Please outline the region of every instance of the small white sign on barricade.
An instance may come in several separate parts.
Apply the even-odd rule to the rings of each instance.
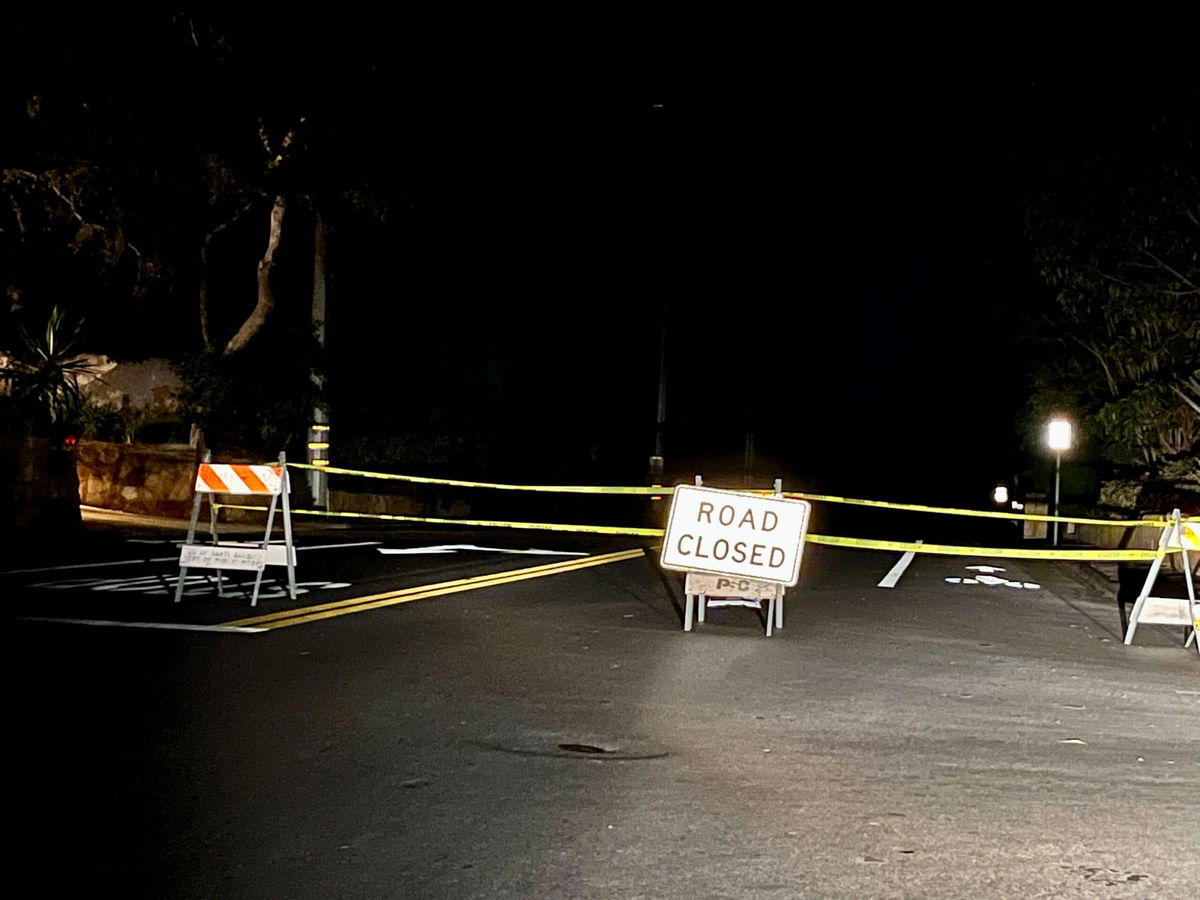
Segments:
[[[213,544],[198,543],[181,545],[181,567],[199,568],[230,569],[260,571],[266,566],[280,566],[295,565],[296,559],[295,548],[282,544],[272,543],[267,545],[224,542]]]
[[[261,571],[266,564],[266,549],[262,547],[233,547],[229,546],[197,543],[181,545],[180,567],[184,568],[202,568]]]

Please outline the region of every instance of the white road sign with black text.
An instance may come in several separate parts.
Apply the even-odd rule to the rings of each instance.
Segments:
[[[664,569],[689,572],[704,572],[770,581],[790,586],[798,582],[803,545],[812,506],[806,501],[740,493],[696,486],[680,485],[675,488],[662,550],[661,564]]]

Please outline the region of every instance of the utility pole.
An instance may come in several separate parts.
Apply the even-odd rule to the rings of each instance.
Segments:
[[[315,336],[323,356],[326,344],[327,287],[326,271],[327,228],[318,210],[315,216],[314,233],[312,307],[312,323]],[[319,404],[313,408],[311,425],[308,436],[308,461],[314,465],[329,464],[329,422],[327,410]],[[310,491],[315,508],[329,510],[327,473],[313,469],[307,472]],[[312,377],[317,389],[324,388],[324,372],[314,372]]]
[[[664,468],[664,438],[666,414],[667,342],[667,327],[668,305],[664,300],[661,309],[659,369],[654,453],[651,457],[649,478],[652,484],[661,484]]]

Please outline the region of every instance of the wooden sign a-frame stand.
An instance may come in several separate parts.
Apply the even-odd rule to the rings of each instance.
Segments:
[[[1197,637],[1197,630],[1200,626],[1200,607],[1197,603],[1191,563],[1188,550],[1189,538],[1185,535],[1180,510],[1175,509],[1161,535],[1155,559],[1152,563],[1145,582],[1133,607],[1124,641],[1126,645],[1131,645],[1138,623],[1153,624],[1178,625],[1190,630],[1184,647],[1195,645],[1200,654],[1200,641]],[[1172,598],[1154,597],[1150,595],[1167,553],[1179,551],[1182,556],[1182,568],[1187,591],[1187,598]]]
[[[194,502],[186,541],[181,548],[180,571],[175,594],[175,602],[181,602],[189,567],[217,569],[217,593],[224,597],[221,569],[257,571],[250,605],[256,606],[266,565],[287,565],[289,598],[296,599],[295,553],[290,515],[289,482],[284,452],[280,454],[278,466],[256,465],[227,465],[210,463],[210,454],[206,453],[197,473]],[[218,538],[216,508],[210,495],[225,493],[240,495],[270,495],[264,536],[261,542],[221,543]],[[211,544],[196,543],[196,532],[202,500],[206,493],[210,497],[211,521]],[[275,514],[281,498],[284,544],[282,548],[270,544]],[[283,561],[277,560],[273,551],[283,550]]]

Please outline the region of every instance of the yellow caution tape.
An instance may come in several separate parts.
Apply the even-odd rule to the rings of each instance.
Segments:
[[[920,553],[997,558],[1097,561],[1146,561],[1156,559],[1159,551],[1147,549],[1128,549],[1122,550],[1100,549],[1071,550],[1060,549],[991,548],[849,538],[814,534],[807,534],[806,542],[823,545]],[[1168,552],[1180,552],[1176,549]]]
[[[1158,557],[1158,551],[1150,549],[1062,549],[992,548],[853,538],[809,533],[805,536],[808,543],[832,546],[945,555],[1056,560],[1105,561],[1148,561]],[[516,522],[458,519],[312,510],[292,510],[292,514],[303,515],[371,519],[468,527],[487,527],[653,537],[662,537],[665,531],[655,528],[579,525],[554,523]],[[217,503],[214,507],[266,512],[266,507]],[[1180,548],[1167,548],[1166,553],[1180,553]]]
[[[369,472],[328,466],[319,466],[296,463],[287,463],[288,467],[319,470],[325,473],[351,475],[388,480],[395,480],[413,483],[502,490],[568,493],[616,494],[627,495],[660,495],[672,493],[673,489],[668,487],[580,486],[518,485],[432,478],[428,477]]]
[[[315,510],[300,510],[292,509],[290,514],[320,516],[360,518],[469,527],[488,527],[621,535],[648,536],[654,537],[663,535],[663,530],[651,528],[579,525],[550,523],[518,522],[441,518]],[[218,509],[242,509],[266,512],[268,507],[217,503],[212,505]]]
[[[287,463],[288,467],[321,471],[330,474],[338,474],[414,483],[497,490],[651,496],[663,496],[674,494],[673,486],[604,486],[518,485],[371,472],[329,466],[294,463]],[[1104,525],[1123,527],[1164,527],[1165,518],[1157,520],[1118,520],[1083,518],[939,507],[796,492],[784,492],[786,498],[961,516],[1051,522]],[[768,490],[735,490],[731,492],[769,496],[775,492]],[[1200,522],[1200,517],[1183,517],[1184,522]]]
[[[848,498],[793,492],[785,492],[783,496],[787,498],[925,512],[973,517],[1002,518],[1002,519],[1104,525],[1126,527],[1152,527],[1163,528],[1168,520],[1119,520],[1080,518],[1006,512],[934,507],[930,506]],[[1184,521],[1193,521],[1193,518],[1184,517]]]

